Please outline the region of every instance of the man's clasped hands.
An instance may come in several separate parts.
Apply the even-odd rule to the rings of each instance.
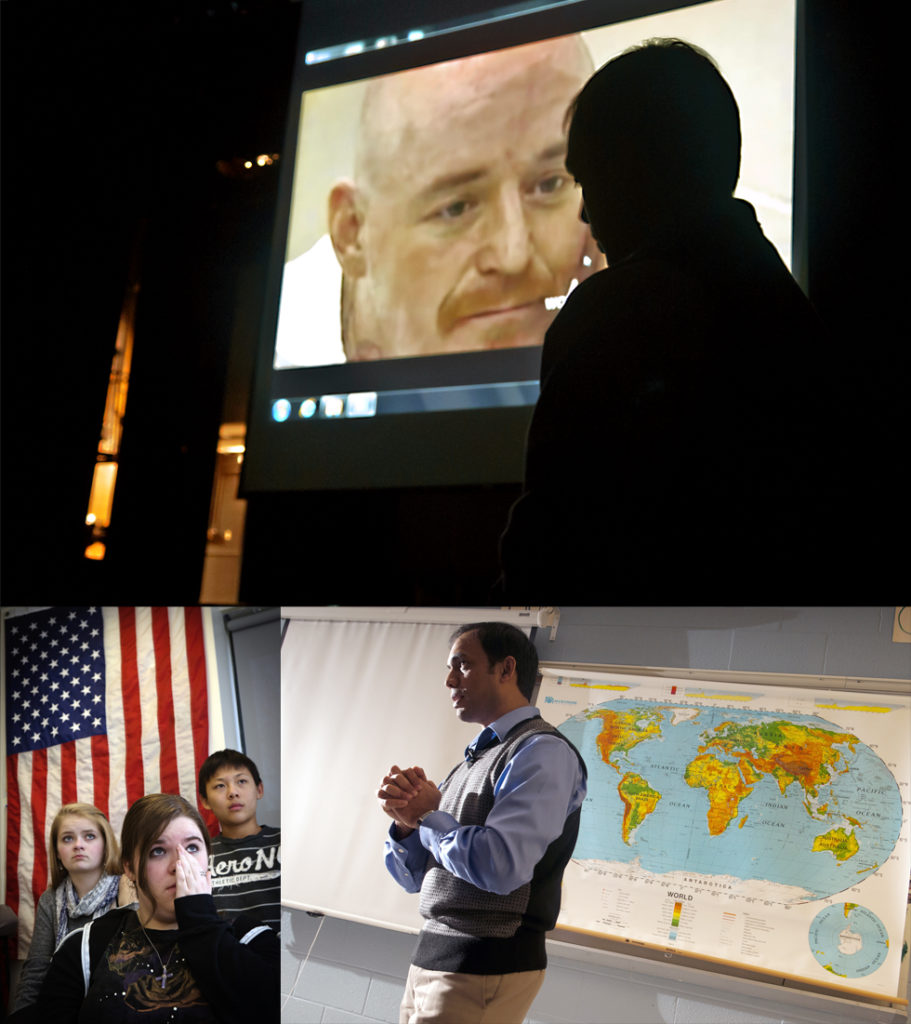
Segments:
[[[384,812],[396,822],[399,837],[402,838],[418,827],[418,819],[425,814],[438,808],[440,803],[441,795],[440,791],[432,781],[428,780],[423,769],[417,766],[403,769],[394,764],[382,781],[382,786],[377,794],[381,801]]]

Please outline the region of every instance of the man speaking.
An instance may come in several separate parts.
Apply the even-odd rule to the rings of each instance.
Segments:
[[[592,60],[580,36],[567,37],[450,61],[372,80],[367,86],[361,109],[352,179],[336,181],[327,198],[328,237],[286,265],[279,318],[275,366],[310,365],[323,361],[361,360],[541,344],[545,332],[570,287],[604,265],[587,228],[577,220],[579,193],[565,169],[564,110],[592,71]],[[327,320],[335,339],[315,338]]]
[[[462,721],[485,726],[465,750],[465,758],[437,788],[419,767],[391,767],[378,793],[384,811],[393,819],[386,845],[386,866],[407,892],[420,892],[420,911],[426,920],[415,950],[400,1013],[400,1024],[505,1024],[522,1022],[542,983],[546,964],[545,933],[554,926],[559,912],[562,874],[574,848],[586,786],[586,768],[576,749],[529,704],[537,676],[538,658],[533,644],[520,629],[497,621],[463,625],[453,635],[445,684],[455,713]]]

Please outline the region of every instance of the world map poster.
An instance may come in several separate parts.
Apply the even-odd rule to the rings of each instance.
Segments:
[[[546,668],[537,701],[541,714],[573,743],[587,762],[589,787],[573,859],[566,869],[559,927],[720,960],[751,970],[884,998],[897,998],[911,867],[909,836],[911,698],[889,695],[595,673],[568,676]]]

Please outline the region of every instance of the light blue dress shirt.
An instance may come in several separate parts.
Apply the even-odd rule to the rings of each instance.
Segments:
[[[550,843],[562,833],[567,816],[580,806],[586,794],[586,781],[574,751],[562,739],[546,734],[532,734],[507,764],[495,786],[493,806],[483,826],[461,826],[451,814],[438,810],[426,815],[420,827],[403,840],[395,839],[391,825],[385,848],[385,867],[407,892],[419,892],[430,855],[447,871],[483,890],[505,895],[529,881]],[[488,726],[501,740],[517,723],[540,715],[537,708],[525,705],[502,716]],[[484,731],[466,749],[466,758],[473,752]]]

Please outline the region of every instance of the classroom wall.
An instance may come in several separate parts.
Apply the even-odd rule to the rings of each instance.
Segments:
[[[892,642],[893,607],[786,608],[721,608],[562,608],[555,640],[546,629],[537,630],[536,645],[541,661],[567,661],[650,667],[894,679],[906,681],[911,692],[911,645]],[[712,977],[710,986],[699,971],[668,964],[643,964],[619,955],[568,956],[552,949],[546,981],[527,1019],[530,1024],[823,1024],[860,1021],[895,1022],[911,1018],[888,1009],[860,1008],[841,998],[810,996],[762,983]],[[303,911],[285,909],[282,924],[282,1024],[354,1024],[358,1022],[396,1022],[402,989],[415,939],[411,935],[337,919],[311,917]],[[379,858],[386,826],[378,813],[376,821],[365,822],[364,842],[374,842]]]
[[[228,678],[232,688],[231,706],[236,724],[237,738],[229,747],[244,751],[257,765],[264,787],[264,794],[258,806],[258,824],[281,827],[280,738],[280,611],[278,607],[222,609],[224,636],[230,648],[230,675],[222,674],[219,678]]]

